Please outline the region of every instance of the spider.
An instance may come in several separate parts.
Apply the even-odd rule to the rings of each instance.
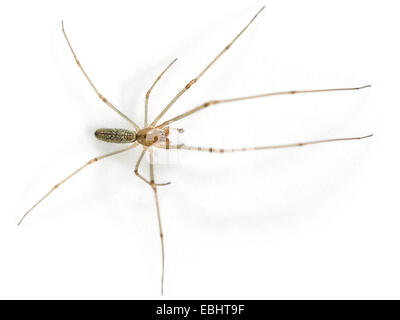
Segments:
[[[164,291],[164,277],[165,261],[164,238],[158,196],[158,187],[167,185],[171,182],[161,183],[155,183],[153,148],[196,151],[200,152],[219,153],[243,152],[252,151],[296,147],[329,142],[364,139],[372,136],[372,134],[364,136],[328,139],[278,145],[261,146],[227,149],[211,147],[190,146],[183,144],[171,144],[169,139],[170,129],[178,130],[181,134],[184,129],[170,128],[169,125],[203,110],[219,104],[227,103],[273,96],[325,92],[357,90],[370,87],[370,85],[359,87],[326,89],[296,90],[266,93],[257,95],[218,100],[210,100],[177,116],[159,124],[160,120],[176,101],[198,81],[211,67],[235,42],[247,29],[265,7],[262,7],[250,21],[234,38],[228,45],[224,47],[212,61],[194,78],[183,87],[164,108],[154,120],[150,122],[148,118],[148,105],[151,92],[158,82],[167,71],[178,59],[175,59],[161,72],[147,92],[145,98],[145,106],[144,125],[141,127],[118,109],[100,93],[85,71],[73,49],[65,31],[63,22],[61,22],[63,34],[77,65],[99,98],[109,107],[130,123],[133,129],[113,128],[101,128],[95,131],[95,138],[109,143],[126,144],[130,146],[91,159],[55,185],[23,215],[18,224],[19,225],[30,212],[56,189],[86,167],[98,161],[120,153],[126,152],[139,146],[143,149],[135,166],[134,173],[152,189],[154,195],[161,243],[161,260],[162,264],[161,277],[161,295]],[[145,153],[149,151],[150,161],[150,178],[148,179],[139,172],[140,165]]]

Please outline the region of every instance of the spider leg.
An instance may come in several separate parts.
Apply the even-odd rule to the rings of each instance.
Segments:
[[[165,254],[163,234],[159,204],[157,186],[167,185],[171,183],[170,182],[163,184],[156,184],[154,179],[153,152],[152,147],[148,148],[144,148],[139,158],[135,168],[135,174],[152,188],[155,198],[156,208],[161,242],[162,262],[161,288],[161,293],[163,296],[164,274],[165,258]],[[144,155],[149,148],[150,155],[150,181],[145,178],[139,174],[138,170],[142,159]]]
[[[311,93],[330,92],[339,91],[343,91],[358,90],[370,87],[370,85],[365,85],[367,86],[348,88],[322,89],[304,90],[297,90],[274,92],[268,93],[250,96],[241,97],[228,99],[218,100],[212,100],[204,103],[194,108],[171,119],[164,122],[157,126],[157,128],[162,128],[174,122],[187,117],[204,109],[212,105],[240,101],[253,99],[267,97],[282,95],[289,95]]]
[[[152,185],[151,181],[148,180],[139,173],[139,167],[142,160],[145,154],[148,149],[149,148],[143,148],[143,150],[137,162],[135,167],[134,172],[136,175],[138,177],[150,186],[152,186]],[[172,182],[166,182],[168,183],[154,184],[157,186],[163,186],[168,185]]]
[[[162,264],[161,285],[161,295],[163,295],[164,287],[164,280],[165,258],[165,253],[164,238],[162,225],[160,211],[159,201],[158,197],[157,186],[154,182],[154,177],[153,156],[153,151],[150,147],[150,181],[152,189],[154,194],[156,206],[159,229],[160,235],[162,255],[161,254],[162,260]]]
[[[183,144],[177,145],[171,145],[167,148],[164,149],[171,149],[184,150],[204,152],[217,153],[224,153],[241,152],[262,150],[273,149],[278,149],[295,147],[299,147],[308,145],[325,143],[332,142],[354,140],[358,140],[368,138],[373,136],[372,134],[358,137],[338,138],[301,142],[288,144],[276,145],[260,146],[252,147],[234,148],[228,149],[209,147],[192,146],[188,146]]]
[[[122,149],[106,154],[96,157],[90,160],[82,166],[81,167],[77,169],[65,178],[58,183],[51,189],[25,213],[18,223],[18,225],[20,225],[26,216],[38,205],[46,198],[56,189],[76,174],[91,164],[92,164],[102,159],[121,153],[129,150],[137,146],[138,144],[139,143],[135,143],[130,146],[126,148]]]
[[[156,125],[156,124],[161,118],[168,110],[179,98],[181,96],[195,83],[196,83],[207,70],[221,57],[244,32],[250,25],[255,19],[258,15],[265,7],[264,5],[257,13],[252,19],[240,32],[209,64],[198,74],[198,76],[193,79],[182,89],[178,93],[168,104],[162,111],[153,121],[150,126],[152,127]]]
[[[148,123],[148,103],[150,94],[152,90],[167,70],[171,67],[173,63],[177,61],[177,58],[175,58],[162,72],[156,79],[148,91],[147,91],[145,99],[145,111],[144,126],[147,127]]]
[[[106,99],[98,90],[94,85],[93,83],[85,71],[77,57],[72,47],[64,29],[64,25],[62,20],[62,31],[69,47],[73,55],[76,62],[76,63],[88,81],[90,85],[96,93],[100,99],[101,100],[112,109],[121,116],[129,122],[134,126],[136,130],[140,130],[140,127],[132,120],[124,114]]]

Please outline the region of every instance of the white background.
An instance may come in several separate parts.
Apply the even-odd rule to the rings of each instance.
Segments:
[[[33,211],[19,228],[16,223],[26,210],[58,181],[91,158],[121,148],[94,139],[93,132],[99,127],[129,127],[128,123],[113,112],[98,99],[77,67],[61,33],[61,20],[84,67],[105,97],[142,125],[145,92],[163,68],[177,56],[178,61],[154,89],[150,102],[151,118],[230,41],[265,3],[266,8],[241,38],[166,114],[169,118],[210,99],[228,98],[280,90],[344,87],[371,84],[373,88],[360,91],[270,98],[220,105],[206,110],[180,122],[186,132],[178,139],[187,144],[219,147],[250,146],[375,134],[371,139],[281,150],[228,154],[191,153],[184,151],[156,167],[156,179],[160,182],[172,181],[171,185],[159,189],[166,244],[165,298],[306,298],[400,298],[399,254],[400,226],[398,191],[399,177],[398,124],[400,120],[399,88],[398,2],[390,1],[168,1],[23,1],[3,2],[0,9],[1,166],[0,253],[0,298],[160,298],[161,258],[155,207],[151,189],[132,173],[140,150],[134,150],[97,163],[70,180]]]

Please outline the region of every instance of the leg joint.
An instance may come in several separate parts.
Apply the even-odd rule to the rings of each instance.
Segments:
[[[192,80],[186,85],[186,89],[189,89],[193,84],[197,82],[197,78],[196,78]]]
[[[204,107],[207,107],[211,105],[219,103],[218,102],[218,100],[212,100],[210,101],[209,101],[203,104]]]
[[[98,159],[96,158],[91,159],[88,163],[89,164],[91,164],[98,161]]]
[[[98,94],[99,97],[103,102],[107,102],[107,99],[99,93]]]

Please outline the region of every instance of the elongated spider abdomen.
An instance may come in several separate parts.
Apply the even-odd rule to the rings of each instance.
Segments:
[[[133,131],[127,129],[111,128],[100,128],[95,131],[95,135],[97,139],[107,142],[112,143],[132,143],[136,141],[136,133]]]

